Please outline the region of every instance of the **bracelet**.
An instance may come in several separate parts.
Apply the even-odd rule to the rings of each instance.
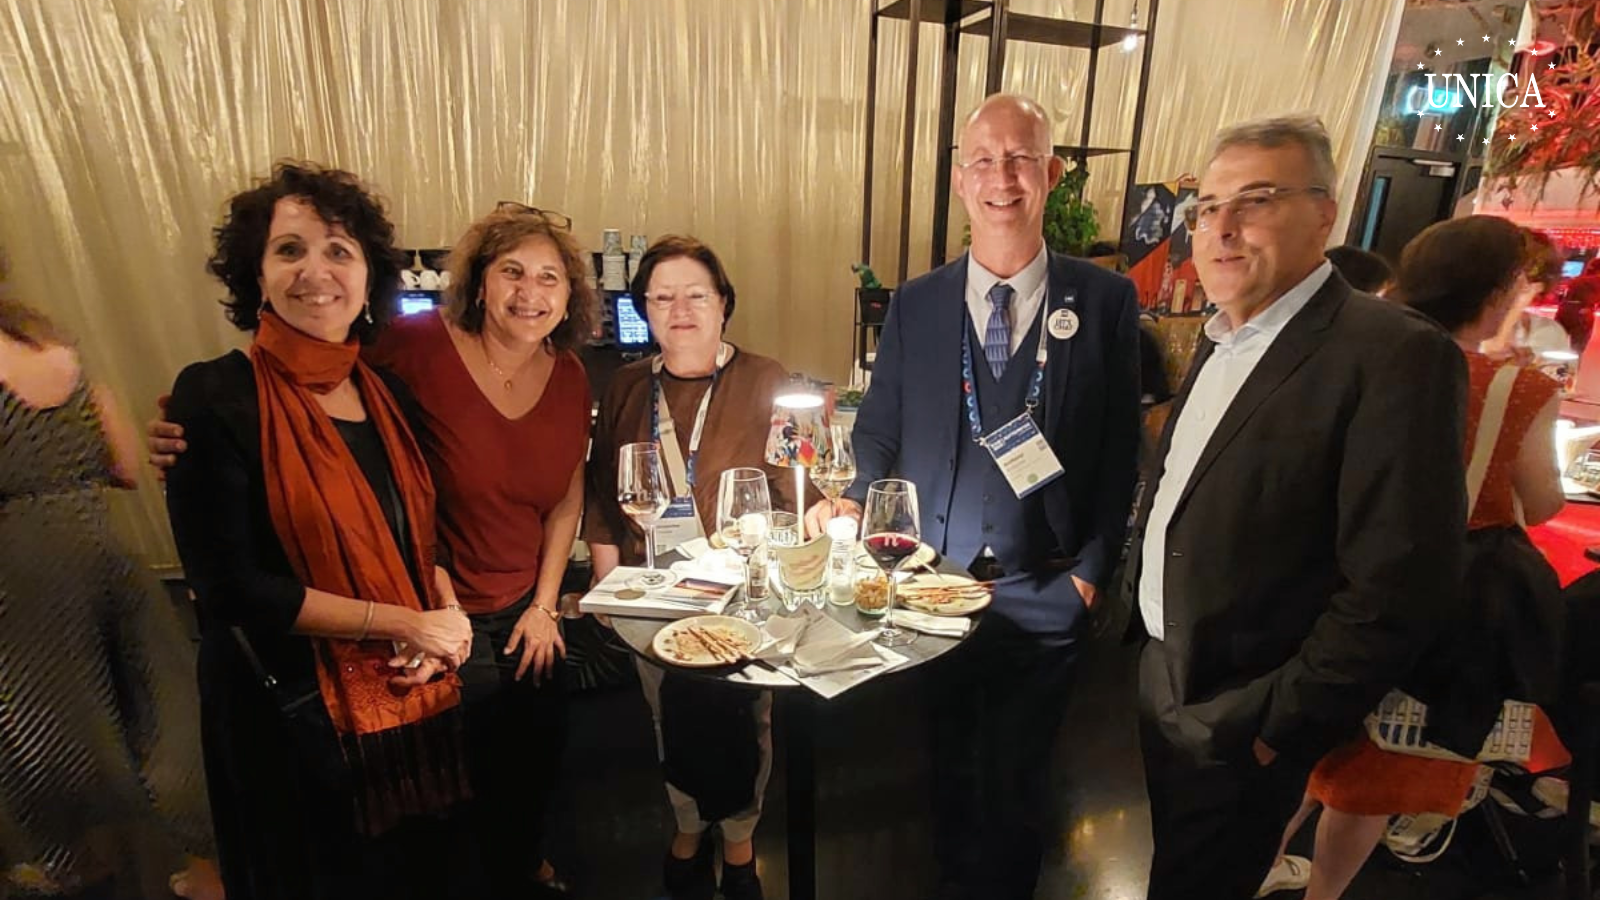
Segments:
[[[558,624],[562,617],[562,615],[559,609],[549,609],[542,607],[536,607],[541,612],[548,616],[552,622],[557,622]]]
[[[375,602],[368,600],[362,628],[360,634],[356,639],[358,642],[365,641],[368,637],[374,616],[376,606]]]

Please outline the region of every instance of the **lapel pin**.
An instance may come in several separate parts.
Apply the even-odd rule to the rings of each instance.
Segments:
[[[1051,314],[1048,320],[1048,329],[1051,337],[1062,340],[1070,339],[1077,333],[1080,324],[1079,317],[1073,309],[1060,309]]]

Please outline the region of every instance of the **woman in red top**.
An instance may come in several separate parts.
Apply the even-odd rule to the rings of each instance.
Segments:
[[[583,467],[590,427],[591,396],[585,371],[573,351],[588,339],[596,306],[582,252],[562,217],[514,204],[506,204],[469,227],[452,251],[446,310],[398,320],[385,331],[368,355],[373,363],[398,375],[417,397],[412,419],[438,489],[438,533],[459,601],[474,623],[472,655],[460,668],[480,844],[496,896],[538,896],[564,891],[539,853],[543,815],[564,746],[566,714],[559,659],[566,651],[559,629],[558,595],[583,506]]]
[[[1317,805],[1325,807],[1317,828],[1313,861],[1280,856],[1261,893],[1306,886],[1305,900],[1333,900],[1342,894],[1384,834],[1391,815],[1456,817],[1464,808],[1480,766],[1475,762],[1428,758],[1384,750],[1364,736],[1328,753],[1311,774],[1304,806],[1286,831],[1284,845]],[[1472,461],[1476,435],[1493,379],[1503,364],[1480,352],[1480,345],[1495,336],[1506,318],[1532,290],[1529,266],[1539,261],[1526,251],[1520,228],[1502,217],[1472,216],[1432,225],[1406,246],[1391,298],[1411,306],[1449,329],[1465,353],[1469,377],[1465,458]],[[1559,512],[1564,502],[1554,455],[1554,426],[1559,400],[1557,383],[1533,368],[1517,370],[1480,491],[1469,513],[1468,529],[1511,528],[1547,521]],[[1530,771],[1562,766],[1569,759],[1542,713],[1537,714]]]
[[[416,400],[405,409],[437,487],[439,557],[473,626],[472,654],[460,667],[478,840],[496,896],[538,897],[567,892],[539,852],[543,814],[564,746],[566,716],[559,661],[566,649],[559,631],[558,593],[583,506],[583,466],[589,434],[591,399],[586,373],[573,351],[590,335],[597,305],[582,254],[565,217],[512,203],[470,225],[452,252],[446,310],[394,320],[362,354],[368,364],[399,377]],[[166,467],[183,448],[182,431],[167,423],[151,424],[152,463]]]

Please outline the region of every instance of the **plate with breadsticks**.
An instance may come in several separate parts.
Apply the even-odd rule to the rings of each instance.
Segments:
[[[900,583],[897,588],[898,601],[907,608],[937,616],[966,616],[986,608],[992,600],[993,582],[980,582],[963,575],[940,573],[919,573]]]
[[[763,638],[758,625],[731,616],[701,615],[675,620],[661,628],[652,642],[653,650],[659,659],[672,665],[689,668],[711,668],[741,664],[750,659]]]

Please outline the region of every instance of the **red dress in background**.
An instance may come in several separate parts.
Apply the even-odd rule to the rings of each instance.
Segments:
[[[1412,815],[1431,813],[1454,817],[1462,811],[1480,764],[1433,759],[1382,750],[1365,735],[1330,752],[1319,762],[1308,783],[1307,794],[1328,808],[1356,815]],[[1559,384],[1533,369],[1524,369],[1518,373],[1477,503],[1469,517],[1468,529],[1516,525],[1512,476],[1523,439],[1540,410],[1558,393]],[[1469,380],[1465,458],[1471,459],[1475,437],[1491,381],[1501,364],[1477,353],[1467,353]],[[1532,752],[1527,768],[1536,772],[1564,766],[1571,760],[1542,711],[1537,712]]]

